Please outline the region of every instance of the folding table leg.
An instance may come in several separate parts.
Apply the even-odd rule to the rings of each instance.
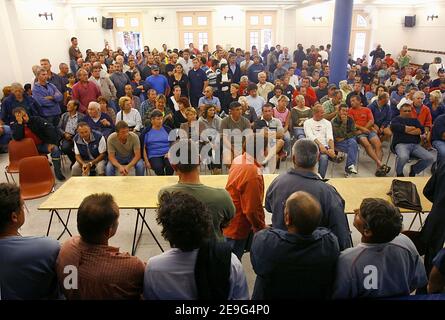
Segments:
[[[69,229],[68,228],[69,218],[70,220],[71,209],[69,210],[66,222],[64,221],[56,209],[52,209],[51,212],[50,220],[49,222],[46,236],[49,236],[49,233],[51,228],[52,220],[55,213],[59,220],[61,222],[64,228],[62,232],[58,237],[57,240],[61,240],[60,239],[66,231],[71,237],[72,235]]]
[[[131,254],[134,256],[137,248],[136,243],[136,239],[138,227],[139,221],[139,213],[137,213],[136,223],[135,225],[133,241]]]
[[[145,219],[146,214],[146,210],[145,208],[143,214],[141,213],[141,209],[137,209],[137,216],[136,223],[134,231],[133,243],[132,248],[132,255],[135,255],[142,233],[144,225],[149,231],[151,235],[162,252],[164,252],[164,250],[151,229]],[[137,235],[138,228],[139,224],[139,217],[141,220],[141,229],[138,236]]]

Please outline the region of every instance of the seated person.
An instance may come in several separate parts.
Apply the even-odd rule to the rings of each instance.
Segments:
[[[93,101],[89,103],[87,111],[87,116],[82,121],[87,123],[91,129],[99,132],[106,138],[115,131],[115,126],[113,122],[111,117],[107,114],[103,112],[101,112],[101,108],[99,103]]]
[[[104,97],[100,96],[101,97],[98,97],[97,101],[100,105],[100,109],[101,113],[105,113],[105,114],[109,115],[112,120],[111,123],[114,124],[116,120],[116,113],[113,107],[111,107],[109,102]]]
[[[385,165],[382,161],[383,155],[381,142],[376,132],[372,130],[374,126],[374,118],[370,109],[362,106],[362,103],[360,97],[356,95],[352,95],[350,98],[351,107],[348,112],[348,115],[353,118],[357,129],[357,141],[365,148],[366,152],[376,164],[377,167],[375,175],[379,177],[384,176],[390,172],[391,168]]]
[[[247,300],[249,296],[246,278],[241,263],[225,243],[216,243],[208,242],[212,235],[211,218],[207,208],[204,204],[189,194],[181,192],[164,192],[160,197],[159,206],[157,213],[157,220],[162,227],[162,235],[169,242],[172,249],[149,259],[145,271],[143,297],[148,300],[195,300],[199,299],[238,300]],[[212,279],[212,286],[207,280]]]
[[[70,100],[67,105],[67,111],[62,115],[59,123],[58,128],[59,133],[62,138],[60,142],[61,150],[63,153],[67,155],[71,162],[71,164],[74,164],[76,160],[73,148],[74,148],[74,142],[73,137],[75,136],[76,132],[77,125],[82,121],[85,115],[77,111],[80,105],[77,100]]]
[[[219,134],[222,120],[217,114],[216,110],[216,106],[210,105],[206,105],[204,109],[203,114],[199,117],[198,122],[204,124],[204,134],[205,138],[209,141],[208,148],[208,153],[203,155],[202,161],[208,163],[208,167],[211,172],[216,175],[221,174],[222,168],[220,156],[221,156],[221,140]],[[257,115],[253,110],[253,114]]]
[[[198,141],[202,144],[209,141],[201,135],[205,129],[205,125],[201,122],[197,122],[197,113],[195,108],[190,107],[185,110],[187,119],[187,123],[182,123],[180,127],[179,136],[182,139],[190,139],[193,141]]]
[[[437,150],[437,167],[441,165],[441,164],[445,162],[445,115],[440,115],[435,121],[432,130],[432,143],[433,147]]]
[[[8,144],[12,137],[11,130],[10,126],[5,125],[1,119],[0,120],[0,154],[3,153],[7,153],[8,151]]]
[[[428,281],[423,262],[412,241],[401,233],[403,219],[398,209],[388,202],[381,199],[368,198],[363,200],[359,209],[355,211],[354,226],[362,235],[361,242],[356,247],[347,249],[340,254],[337,266],[337,273],[333,295],[333,299],[374,298],[382,298],[408,295],[415,290],[426,285]]]
[[[324,118],[330,121],[337,115],[339,106],[343,99],[342,92],[341,90],[335,90],[332,97],[326,101],[322,104],[325,112]]]
[[[430,274],[429,278],[428,287],[428,294],[445,293],[445,249],[442,249],[433,260],[433,267]]]
[[[163,124],[163,115],[160,111],[155,109],[155,110],[151,112],[150,118],[151,124],[140,134],[140,143],[143,147],[143,160],[147,169],[153,169],[158,176],[173,175],[173,169],[170,164],[168,157],[168,153],[170,148],[171,142],[175,140],[176,136],[172,137],[170,128]]]
[[[392,118],[392,113],[391,108],[389,104],[389,93],[384,92],[379,94],[376,100],[370,104],[368,108],[371,110],[374,120],[374,124],[372,130],[376,132],[381,141],[389,141],[392,135],[390,127],[390,123]]]
[[[158,95],[156,98],[155,102],[155,106],[147,112],[145,114],[143,121],[144,125],[148,125],[149,127],[151,120],[151,115],[150,115],[153,110],[159,110],[163,115],[163,123],[170,128],[175,128],[174,119],[173,114],[171,110],[166,104],[166,97],[163,95]]]
[[[117,168],[121,176],[127,176],[134,166],[135,170],[136,176],[144,176],[144,163],[141,157],[141,150],[139,138],[134,132],[130,132],[128,124],[124,121],[119,121],[116,125],[116,132],[112,133],[107,139],[108,161],[106,168],[106,176],[115,176],[116,170]]]
[[[334,159],[336,158],[333,133],[331,122],[324,118],[324,107],[320,104],[316,104],[312,109],[313,113],[313,117],[309,119],[304,122],[304,130],[305,136],[309,139],[313,141],[318,145],[320,153],[318,172],[323,179],[324,179],[327,171],[329,158]]]
[[[242,141],[242,136],[247,134],[251,132],[251,129],[249,120],[242,116],[242,107],[239,102],[233,101],[229,106],[230,112],[229,116],[224,118],[221,122],[220,130],[220,134],[222,141],[222,146],[223,150],[222,155],[223,162],[226,166],[230,167],[233,159],[241,153]]]
[[[216,106],[218,114],[220,111],[221,113],[221,106],[220,99],[217,97],[213,95],[214,91],[213,87],[209,86],[208,86],[204,88],[204,96],[200,97],[198,102],[198,106],[199,114],[202,114],[204,107],[209,104],[214,105]]]
[[[120,121],[125,121],[128,125],[129,129],[137,134],[140,132],[143,126],[141,117],[137,109],[132,107],[132,100],[128,97],[121,97],[119,100],[119,106],[121,109],[116,116],[116,123]]]
[[[305,105],[305,99],[303,95],[299,95],[295,97],[296,106],[291,109],[291,124],[292,132],[294,136],[297,140],[305,138],[304,129],[303,125],[306,120],[312,118],[312,109],[306,106]]]
[[[15,121],[15,117],[12,111],[17,107],[23,107],[29,116],[41,116],[41,107],[33,97],[25,94],[23,86],[19,83],[12,83],[11,88],[11,94],[4,96],[1,103],[0,117],[0,121],[3,121],[4,124],[9,126],[13,122]]]
[[[421,91],[417,91],[413,94],[412,101],[413,101],[412,108],[412,117],[417,118],[420,124],[424,127],[425,133],[421,138],[421,142],[423,146],[429,150],[431,147],[431,136],[432,120],[432,116],[429,108],[425,105],[423,103],[425,99],[425,93]]]
[[[291,142],[290,130],[289,130],[291,114],[287,107],[289,103],[289,98],[285,95],[281,95],[277,100],[276,106],[273,110],[273,116],[281,121],[283,129],[284,137],[283,135],[284,145],[284,149],[286,154],[290,154]]]
[[[391,123],[391,129],[393,133],[393,137],[391,149],[394,150],[397,156],[396,163],[396,173],[398,177],[404,177],[403,169],[412,156],[420,160],[413,165],[412,164],[409,174],[412,177],[420,173],[434,162],[434,157],[425,149],[420,145],[421,137],[425,132],[424,128],[417,119],[412,117],[412,108],[411,104],[407,103],[400,108],[400,115],[393,119]]]
[[[178,177],[178,183],[164,188],[159,191],[158,198],[160,199],[164,192],[182,192],[190,195],[196,198],[207,206],[212,222],[210,239],[222,242],[224,241],[222,230],[227,226],[233,217],[235,212],[235,208],[228,192],[224,189],[207,186],[201,183],[200,178],[200,156],[197,144],[189,140],[180,140],[171,148],[175,150],[171,154],[172,165]]]
[[[242,116],[249,120],[249,121],[252,127],[256,120],[258,120],[258,117],[254,108],[250,106],[249,105],[247,98],[247,97],[244,96],[240,96],[237,101],[241,104],[242,108]]]
[[[38,152],[44,154],[51,153],[51,157],[56,178],[60,181],[64,181],[65,177],[62,173],[60,159],[61,153],[58,147],[59,140],[60,140],[56,130],[52,124],[45,119],[38,116],[29,116],[24,108],[18,107],[13,110],[16,121],[11,126],[13,139],[19,141],[25,138],[31,138],[34,142],[37,148]]]
[[[285,204],[284,215],[287,231],[274,228],[265,229],[255,234],[251,249],[251,260],[253,268],[257,275],[252,300],[289,299],[329,299],[332,294],[333,285],[335,278],[335,268],[340,251],[337,238],[329,229],[319,227],[322,215],[320,203],[311,195],[303,191],[299,191],[290,195]]]
[[[100,132],[92,130],[86,122],[80,122],[77,127],[77,133],[74,137],[74,150],[76,162],[73,164],[71,172],[73,176],[84,176],[97,175],[101,176],[105,175],[106,155],[106,149],[107,145],[105,139]]]
[[[56,271],[56,262],[60,247],[58,241],[45,237],[25,237],[21,236],[19,230],[25,222],[24,202],[21,198],[19,187],[14,184],[0,183],[0,254],[1,258],[0,269],[0,273],[1,291],[0,296],[2,300],[40,300],[61,298],[58,287]]]
[[[178,103],[178,110],[175,110],[173,114],[173,120],[174,128],[180,128],[181,124],[187,122],[187,119],[185,110],[190,107],[190,104],[188,98],[184,97],[180,97]],[[144,123],[145,127],[149,125],[149,121],[148,123]]]
[[[345,167],[345,174],[347,178],[351,174],[358,174],[357,169],[358,155],[359,149],[356,138],[356,129],[354,120],[348,116],[348,106],[342,102],[338,108],[337,116],[333,118],[331,122],[333,130],[334,141],[335,149],[339,151],[343,152],[347,154],[347,159]]]
[[[119,224],[119,208],[114,200],[112,194],[91,194],[83,200],[77,212],[77,226],[80,236],[73,237],[65,242],[62,247],[57,262],[57,273],[60,285],[68,282],[65,268],[68,266],[77,268],[78,285],[75,289],[63,285],[63,292],[68,300],[116,300],[129,299],[140,300],[142,291],[145,264],[138,258],[125,253],[121,253],[118,248],[109,245],[109,239],[115,235]]]
[[[285,158],[286,154],[281,152],[285,144],[283,139],[284,137],[284,130],[281,121],[278,119],[273,117],[273,105],[267,102],[262,109],[262,115],[255,123],[253,128],[254,132],[263,134],[264,136],[268,137],[268,141],[269,147],[266,158],[264,159],[263,164],[268,166],[268,170],[272,173],[275,171],[276,155],[279,155]]]

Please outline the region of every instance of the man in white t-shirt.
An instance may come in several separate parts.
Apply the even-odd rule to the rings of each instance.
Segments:
[[[313,108],[313,118],[309,119],[304,122],[304,130],[306,137],[314,141],[318,145],[320,152],[320,156],[319,163],[318,172],[322,178],[326,178],[325,177],[327,170],[329,158],[334,159],[336,156],[334,149],[334,144],[333,131],[332,127],[331,122],[324,118],[324,107],[320,104],[316,104]]]
[[[254,108],[255,111],[257,115],[257,117],[261,117],[262,113],[262,107],[264,106],[266,102],[264,98],[258,95],[258,88],[256,84],[252,83],[247,86],[247,94],[248,92],[247,101],[249,106]]]

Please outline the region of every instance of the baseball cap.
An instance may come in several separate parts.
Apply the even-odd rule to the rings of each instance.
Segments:
[[[159,71],[159,67],[157,66],[152,66],[151,69],[153,71],[157,70],[158,71]]]
[[[413,102],[412,100],[411,102],[411,100],[404,97],[404,99],[403,97],[397,106],[397,109],[400,110],[402,106],[406,104],[411,104],[412,106]]]
[[[334,89],[335,90],[339,89],[338,88],[335,84],[331,84],[328,86],[328,90]]]

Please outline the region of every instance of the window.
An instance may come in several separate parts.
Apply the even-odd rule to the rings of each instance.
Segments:
[[[355,42],[354,51],[354,57],[356,58],[361,57],[363,56],[365,52],[366,42],[366,33],[364,32],[356,32],[355,35],[354,44]]]
[[[116,18],[116,26],[119,28],[125,27],[125,18]]]
[[[135,27],[139,26],[139,19],[137,18],[130,18],[130,25],[131,27]]]
[[[352,59],[362,58],[364,54],[365,55],[369,55],[370,42],[369,44],[371,28],[370,21],[367,14],[362,11],[353,11],[353,21],[351,33],[350,48],[351,53],[352,51]]]
[[[259,23],[259,17],[257,16],[251,16],[250,19],[250,24],[253,25],[258,25]]]
[[[184,48],[188,48],[190,43],[193,43],[193,33],[191,32],[185,32],[184,35]]]
[[[359,28],[367,28],[368,26],[368,24],[366,18],[361,15],[357,14],[356,25]]]
[[[186,26],[192,26],[193,24],[193,18],[189,16],[185,16],[187,17],[183,17],[183,25]]]
[[[207,17],[203,16],[205,17],[198,16],[198,20],[197,18],[198,24],[200,26],[206,26],[207,24]]]
[[[198,37],[198,44],[200,49],[203,48],[204,44],[207,44],[208,42],[208,33],[206,32],[199,32]]]
[[[256,46],[260,54],[263,49],[265,45],[271,46],[275,44],[275,31],[276,11],[246,11],[246,41],[250,50],[252,46]]]
[[[185,47],[182,48],[189,48],[189,44],[193,43],[195,48],[199,49],[201,51],[204,44],[208,44],[211,48],[211,32],[212,24],[211,17],[211,12],[205,11],[193,12],[187,11],[189,12],[177,12],[177,16],[179,36],[179,43]]]
[[[257,31],[251,31],[250,34],[250,42],[249,49],[256,45],[257,49],[259,45],[259,32]]]
[[[143,21],[140,14],[136,13],[118,13],[110,15],[114,18],[115,24],[113,29],[113,33],[115,42],[115,47],[121,47],[124,52],[127,53],[131,51],[135,53],[136,51],[141,49],[143,41],[142,40],[142,25]]]

